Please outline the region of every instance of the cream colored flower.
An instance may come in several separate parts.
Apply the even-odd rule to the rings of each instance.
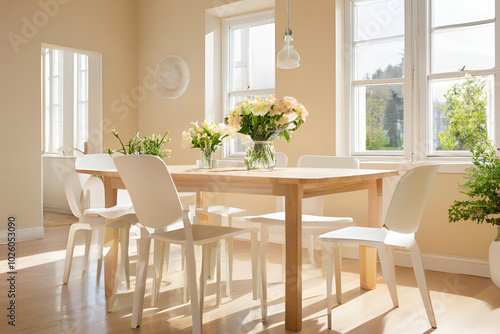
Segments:
[[[283,102],[290,110],[295,107],[298,103],[298,102],[295,98],[287,96],[282,99]]]
[[[302,116],[302,118],[305,122],[306,117],[308,116],[308,112],[305,107],[301,104],[297,104],[299,105],[294,108],[296,113],[301,116]]]

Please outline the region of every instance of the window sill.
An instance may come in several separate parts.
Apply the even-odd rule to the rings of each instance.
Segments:
[[[438,173],[449,174],[453,174],[458,173],[463,174],[466,168],[472,167],[472,163],[464,161],[439,161],[429,160],[412,162],[408,161],[386,161],[364,160],[360,160],[360,169],[369,169],[392,170],[407,171],[413,167],[418,166],[432,164],[440,164],[441,166],[438,171]]]
[[[57,158],[70,159],[74,159],[77,157],[73,156],[66,156],[55,154],[46,154],[42,153],[42,158],[47,158],[52,159]]]

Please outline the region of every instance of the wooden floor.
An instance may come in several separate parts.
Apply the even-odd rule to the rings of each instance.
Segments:
[[[147,308],[144,313],[143,326],[138,329],[130,329],[133,290],[121,290],[113,312],[106,314],[103,284],[96,285],[95,269],[97,264],[94,258],[90,263],[89,275],[82,277],[81,272],[83,249],[83,239],[79,239],[69,285],[62,285],[62,277],[66,243],[69,226],[45,228],[45,239],[17,243],[16,327],[7,326],[7,295],[6,266],[7,246],[0,244],[0,333],[92,333],[191,333],[190,309],[188,304],[182,304],[181,294],[182,280],[178,249],[174,249],[168,277],[163,283],[158,307],[150,308],[150,295],[146,297]],[[430,329],[415,281],[412,269],[397,267],[397,278],[400,308],[394,309],[386,286],[379,272],[378,289],[371,291],[360,290],[357,260],[343,259],[343,304],[333,309],[333,329],[329,331],[326,325],[326,311],[325,284],[322,280],[320,270],[311,268],[304,256],[303,285],[303,333],[500,333],[500,289],[496,288],[489,279],[462,275],[447,274],[428,271],[427,276],[438,325],[438,330]],[[284,333],[284,284],[280,282],[280,245],[270,245],[269,256],[269,320],[266,324],[261,324],[259,302],[251,299],[250,260],[249,243],[245,241],[235,241],[235,255],[234,291],[231,298],[224,298],[221,308],[215,308],[214,283],[210,281],[204,315],[204,333]],[[131,249],[132,261],[136,259],[134,245]],[[135,272],[134,262],[131,269]]]

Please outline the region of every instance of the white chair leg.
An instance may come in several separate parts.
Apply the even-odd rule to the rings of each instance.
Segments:
[[[95,230],[97,234],[97,246],[98,254],[97,265],[96,282],[97,286],[99,284],[102,270],[103,259],[104,257],[103,250],[104,242],[105,230],[105,226],[99,226],[99,227],[95,229]]]
[[[126,285],[127,289],[130,289],[130,270],[129,247],[129,228],[120,228],[120,258],[122,263],[120,263],[120,269],[123,273],[125,277]]]
[[[71,225],[70,230],[68,237],[67,247],[66,252],[65,264],[63,278],[63,283],[66,284],[68,283],[70,273],[72,264],[72,260],[74,251],[74,245],[75,239],[74,241],[76,231],[80,228],[81,225],[77,223]]]
[[[185,247],[181,245],[181,258],[183,274],[184,283],[183,288],[183,302],[186,303],[189,301],[189,290],[188,283],[189,283],[187,274],[186,259]],[[195,277],[196,275],[196,270],[195,272]]]
[[[261,224],[261,235],[260,252],[261,257],[260,261],[261,277],[261,287],[260,294],[262,306],[262,317],[263,321],[267,321],[267,247],[268,229],[265,224]]]
[[[164,262],[164,275],[166,276],[168,273],[169,266],[170,254],[170,243],[165,243],[165,247]]]
[[[377,249],[381,264],[382,272],[390,293],[394,307],[398,307],[399,305],[398,300],[396,283],[395,270],[391,268],[389,257],[389,252],[392,256],[392,249],[388,249],[384,246]]]
[[[414,244],[414,246],[410,248],[410,253],[418,287],[423,301],[430,324],[432,328],[437,328],[437,325],[431,301],[429,292],[426,281],[425,274],[423,266],[421,254],[419,248],[417,244]]]
[[[226,297],[230,297],[232,281],[233,277],[233,244],[234,238],[230,238],[226,239]]]
[[[326,287],[327,299],[327,313],[328,329],[331,329],[332,325],[331,320],[331,311],[333,307],[332,296],[333,271],[333,260],[332,256],[333,248],[331,244],[326,241],[322,241],[322,259],[324,264],[325,270]]]
[[[153,286],[151,302],[152,306],[156,305],[160,290],[163,270],[163,259],[165,251],[165,243],[155,238],[154,245],[154,269]]]
[[[226,240],[226,254],[227,252],[226,261],[227,272],[226,279],[226,293],[227,297],[229,297],[231,292],[231,288],[233,276],[233,252],[234,238],[231,237]],[[227,225],[228,227],[232,227],[232,217],[231,215],[227,215]]]
[[[193,326],[192,331],[193,334],[202,334],[202,312],[199,311],[203,308],[203,304],[199,301],[198,296],[197,286],[196,271],[196,264],[194,246],[189,244],[185,247],[186,251],[185,277],[187,276],[187,285],[189,289],[189,294],[191,297],[191,306],[192,322]],[[200,284],[200,291],[204,285],[205,284]]]
[[[221,286],[221,245],[222,241],[221,240],[217,243],[216,252],[216,277],[217,275],[216,284],[216,305],[218,308],[221,304],[221,293],[222,295]]]
[[[204,301],[206,293],[206,286],[210,271],[210,265],[212,246],[210,245],[202,245],[202,266],[200,276],[200,296],[199,300],[200,310],[199,308],[201,323],[203,323],[203,315]]]
[[[312,235],[309,236],[308,251],[309,259],[311,264],[313,268],[315,267],[314,252],[314,236]]]
[[[140,255],[137,262],[137,275],[134,295],[133,302],[133,309],[131,323],[131,327],[136,328],[141,325],[144,303],[145,288],[147,275],[147,268],[149,263],[149,259],[150,247],[151,240],[149,236],[141,236],[141,239],[137,241],[139,245],[138,252]]]
[[[258,299],[260,295],[259,280],[258,276],[259,270],[259,253],[257,237],[257,231],[251,231],[251,248],[252,282],[252,289],[253,297],[252,295],[253,300]]]
[[[82,278],[88,270],[89,258],[90,250],[92,235],[92,230],[86,230],[85,233],[85,249],[84,258],[83,267]]]
[[[341,275],[342,262],[341,251],[341,245],[337,243],[336,242],[333,246],[333,255],[335,267],[335,276],[336,298],[336,302],[338,303],[342,303],[342,296]]]

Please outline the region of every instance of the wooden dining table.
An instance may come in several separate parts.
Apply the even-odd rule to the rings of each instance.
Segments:
[[[382,182],[384,178],[399,175],[399,171],[387,170],[312,168],[277,168],[273,170],[246,170],[237,168],[219,169],[199,169],[194,166],[168,165],[168,169],[179,192],[197,192],[197,207],[206,207],[208,203],[204,194],[211,192],[281,196],[285,196],[285,215],[286,219],[285,230],[286,260],[285,295],[285,329],[298,332],[302,327],[302,199],[331,194],[362,190],[367,190],[368,200],[368,227],[381,227],[382,213]],[[105,239],[105,292],[108,312],[111,310],[114,298],[118,251],[119,231],[115,228],[106,228]],[[374,289],[376,285],[376,249],[360,246],[360,284],[363,289]],[[126,189],[117,170],[77,170],[77,172],[102,176],[105,188],[105,198],[106,208],[117,204],[117,189]]]

